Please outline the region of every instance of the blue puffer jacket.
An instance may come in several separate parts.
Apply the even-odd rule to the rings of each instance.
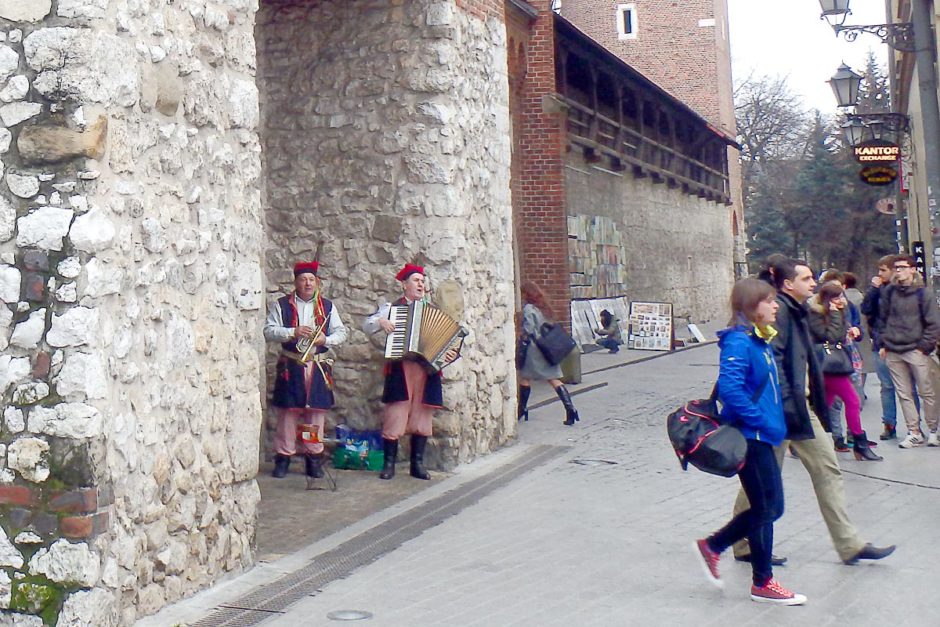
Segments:
[[[779,389],[776,365],[772,349],[768,343],[755,334],[753,327],[735,326],[719,332],[720,364],[718,384],[718,395],[722,405],[721,415],[726,420],[740,429],[745,438],[765,442],[777,447],[785,438],[787,431]],[[764,388],[756,402],[751,400],[763,381]]]

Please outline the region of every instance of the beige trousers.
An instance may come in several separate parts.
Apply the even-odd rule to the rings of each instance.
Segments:
[[[775,451],[778,462],[782,467],[787,446],[792,445],[810,476],[820,510],[838,555],[843,560],[851,558],[861,551],[865,544],[859,537],[857,531],[848,516],[843,478],[834,450],[832,439],[815,416],[811,414],[811,422],[815,438],[806,440],[784,441]],[[747,498],[742,488],[739,493],[734,506],[734,515],[750,507]],[[734,556],[749,555],[749,548],[746,539],[733,546]]]
[[[914,400],[911,382],[912,376],[916,384],[928,429],[932,432],[938,431],[938,414],[937,390],[938,366],[932,357],[916,349],[902,353],[887,351],[885,355],[885,362],[891,375],[909,433],[920,433],[918,412]]]

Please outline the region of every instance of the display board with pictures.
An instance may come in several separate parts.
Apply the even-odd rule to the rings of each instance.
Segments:
[[[673,323],[671,303],[634,301],[630,303],[629,318],[628,348],[642,350],[669,351],[672,347]]]

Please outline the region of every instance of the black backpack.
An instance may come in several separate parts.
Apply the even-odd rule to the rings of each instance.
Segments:
[[[737,474],[744,465],[747,448],[747,442],[740,430],[729,424],[724,423],[719,413],[717,395],[718,387],[716,383],[709,398],[689,401],[668,416],[666,421],[667,433],[683,470],[687,470],[689,463],[703,472],[725,477],[731,477]],[[752,403],[760,398],[766,385],[765,380],[752,396]]]

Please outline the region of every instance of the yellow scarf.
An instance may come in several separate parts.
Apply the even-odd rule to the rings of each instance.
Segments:
[[[768,325],[761,327],[754,325],[754,331],[757,336],[767,342],[771,342],[778,333],[774,327],[770,325]]]

